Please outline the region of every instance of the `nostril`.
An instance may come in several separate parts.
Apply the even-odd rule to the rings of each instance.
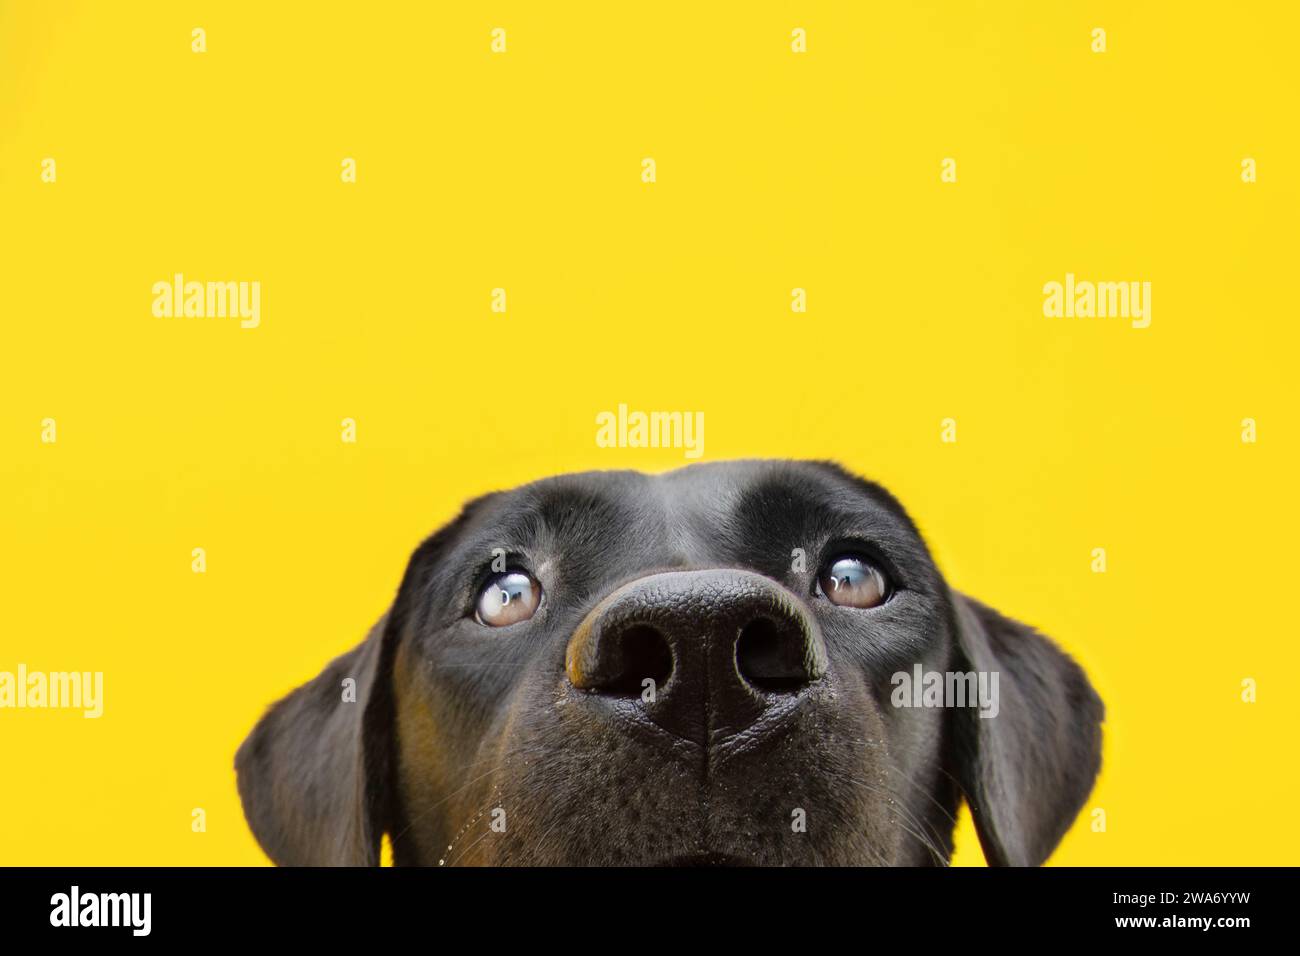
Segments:
[[[648,679],[653,680],[656,689],[662,689],[670,678],[673,668],[672,652],[666,640],[658,630],[647,625],[634,625],[617,637],[619,665],[616,672],[608,676],[601,684],[601,690],[608,694],[619,696],[640,696],[645,688],[644,681]]]
[[[767,618],[756,618],[740,631],[736,646],[736,664],[738,672],[745,681],[762,690],[776,693],[793,692],[809,682],[810,676],[805,650],[807,644],[798,628],[789,624],[782,626]]]

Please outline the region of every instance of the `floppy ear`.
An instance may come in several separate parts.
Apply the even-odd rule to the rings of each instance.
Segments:
[[[238,750],[234,766],[245,816],[264,851],[279,865],[378,865],[382,835],[395,821],[394,752],[396,730],[392,667],[403,633],[420,625],[430,579],[443,553],[479,508],[495,496],[488,494],[466,503],[459,516],[425,540],[411,555],[391,610],[374,626],[362,644],[331,662],[320,675],[272,706]],[[354,679],[354,693],[345,698],[343,681]]]
[[[390,676],[393,636],[389,635],[391,614],[386,614],[358,647],[332,661],[320,675],[273,705],[239,748],[235,761],[239,791],[247,821],[263,849],[278,865],[378,865],[380,839],[385,826],[392,712]],[[345,689],[347,678],[356,682]]]
[[[1084,805],[1100,766],[1102,703],[1079,666],[1041,634],[967,597],[953,593],[959,647],[972,671],[998,673],[998,709],[995,716],[982,718],[974,708],[959,711],[956,736],[958,779],[969,804],[987,862],[997,866],[1037,866],[1047,859]]]

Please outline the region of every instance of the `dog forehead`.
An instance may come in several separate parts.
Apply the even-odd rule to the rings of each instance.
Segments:
[[[694,465],[656,475],[632,471],[596,471],[553,476],[495,496],[486,516],[492,522],[503,521],[528,536],[544,530],[563,537],[591,535],[601,529],[615,528],[638,535],[645,545],[661,543],[694,552],[718,535],[744,534],[767,528],[773,522],[795,526],[810,516],[849,512],[888,516],[890,522],[911,529],[911,521],[888,492],[829,463],[779,460],[742,460]]]
[[[801,499],[816,500],[847,490],[846,479],[852,478],[838,466],[827,462],[753,459],[697,464],[664,473],[655,477],[668,492],[678,498],[708,502],[719,501],[734,501],[747,494],[776,489],[786,492],[793,500]]]

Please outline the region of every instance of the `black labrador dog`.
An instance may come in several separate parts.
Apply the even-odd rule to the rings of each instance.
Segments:
[[[949,588],[904,509],[888,492],[826,463],[762,461],[696,465],[662,476],[602,471],[557,477],[477,499],[413,553],[393,606],[363,643],[271,708],[237,752],[236,767],[245,814],[261,846],[277,864],[374,865],[386,832],[398,865],[943,865],[951,856],[953,823],[962,798],[969,802],[986,857],[994,865],[1038,865],[1047,858],[1082,807],[1099,769],[1103,706],[1081,669],[1042,635]]]

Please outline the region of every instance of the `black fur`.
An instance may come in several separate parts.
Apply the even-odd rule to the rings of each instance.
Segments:
[[[235,763],[246,817],[269,857],[281,864],[366,865],[378,862],[380,834],[389,833],[398,864],[618,864],[728,862],[767,864],[944,864],[951,853],[953,819],[963,796],[969,801],[986,855],[993,865],[1036,865],[1046,860],[1082,806],[1099,768],[1102,705],[1079,668],[1040,634],[948,589],[907,513],[886,491],[823,462],[737,462],[697,466],[655,477],[625,471],[566,475],[480,498],[415,551],[391,610],[359,647],[330,663],[322,674],[272,707],[239,750]],[[612,705],[570,684],[565,672],[565,647],[602,599],[657,572],[725,568],[773,582],[790,594],[829,666],[785,701],[780,718],[715,745],[669,735],[636,712],[636,700]],[[919,663],[929,670],[999,671],[1000,713],[986,720],[969,710],[900,708],[890,705],[891,675]],[[484,628],[471,613],[496,547],[541,580],[544,601],[532,620],[501,629]],[[868,611],[834,606],[814,592],[820,563],[849,550],[868,554],[891,578],[896,591],[886,604]],[[357,702],[344,702],[342,682],[356,679]],[[807,555],[804,571],[792,567],[796,547]]]

